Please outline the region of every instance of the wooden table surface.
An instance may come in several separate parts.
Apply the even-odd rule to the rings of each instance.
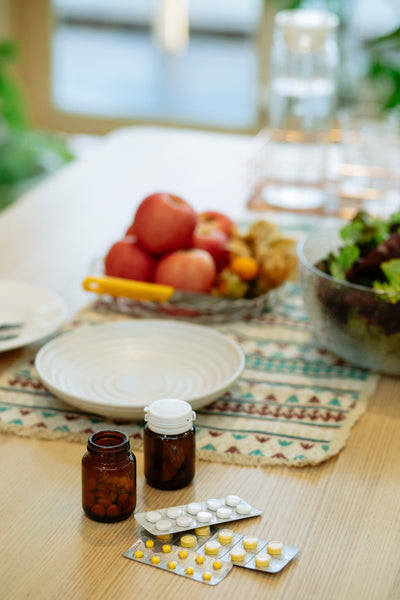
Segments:
[[[24,438],[5,433],[0,436],[1,515],[0,520],[0,600],[39,599],[129,600],[133,598],[255,598],[270,597],[286,599],[400,599],[400,384],[397,378],[382,377],[368,410],[354,428],[347,445],[338,456],[317,467],[299,469],[242,467],[198,461],[194,484],[176,492],[155,491],[144,483],[142,454],[138,452],[137,511],[237,493],[264,511],[261,517],[233,523],[232,530],[255,534],[264,539],[276,539],[300,547],[300,556],[279,574],[269,575],[238,568],[214,588],[128,560],[121,555],[135,540],[138,532],[134,517],[118,524],[97,524],[83,516],[81,505],[80,461],[85,449],[82,444]],[[168,189],[187,198],[197,209],[216,208],[240,217],[246,201],[245,162],[251,141],[245,137],[139,128],[115,133],[83,160],[69,166],[27,194],[18,203],[0,215],[0,277],[46,285],[65,299],[70,315],[90,300],[79,287],[91,260],[102,253],[125,230],[141,197],[155,190]],[[19,349],[0,356],[0,372],[19,356]]]

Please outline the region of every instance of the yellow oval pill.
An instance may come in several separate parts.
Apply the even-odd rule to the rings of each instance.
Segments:
[[[232,542],[233,538],[233,531],[232,531],[228,529],[223,529],[219,531],[218,538],[220,543],[223,544],[228,544]]]
[[[235,549],[230,552],[231,561],[238,562],[244,561],[245,557],[245,551],[239,548],[240,549]]]
[[[168,564],[168,568],[172,570],[176,569],[176,562],[174,561],[169,561]]]
[[[215,555],[219,553],[220,547],[220,543],[214,540],[211,540],[205,544],[205,553],[209,555]]]
[[[269,554],[274,555],[278,555],[282,553],[283,548],[283,544],[280,542],[274,541],[270,541],[272,542],[269,542],[267,547],[268,551]]]
[[[170,541],[172,538],[173,537],[171,533],[167,533],[169,534],[161,534],[156,536],[156,539],[160,541]]]
[[[259,554],[255,556],[255,566],[258,567],[268,567],[270,563],[270,555],[265,553],[266,554]]]
[[[195,557],[197,558],[195,559],[197,564],[203,564],[205,560],[204,556],[203,555],[199,555]]]
[[[191,576],[192,575],[194,574],[194,570],[193,567],[187,567],[185,571],[187,575]]]
[[[152,556],[151,559],[152,564],[159,564],[160,562],[160,557],[158,556]]]
[[[153,548],[154,546],[154,540],[146,540],[145,544],[146,548]]]
[[[186,548],[190,547],[194,547],[196,544],[196,540],[195,536],[188,534],[189,535],[185,535],[180,538],[180,542],[182,547],[186,547]]]
[[[195,529],[195,534],[201,536],[205,536],[210,534],[210,526],[208,525],[196,528]]]
[[[211,577],[211,573],[207,572],[204,572],[203,575],[203,580],[206,581],[210,581],[212,576]]]
[[[222,562],[218,560],[213,562],[213,568],[217,570],[222,568]]]
[[[180,550],[179,553],[179,558],[181,559],[185,559],[188,557],[188,553],[187,550]]]
[[[136,550],[135,553],[135,558],[142,558],[144,553],[143,552],[142,550]]]
[[[245,536],[243,539],[243,547],[247,550],[256,549],[258,545],[258,538],[254,536]]]
[[[162,552],[165,553],[170,553],[171,551],[171,546],[168,544],[164,544],[162,547]]]

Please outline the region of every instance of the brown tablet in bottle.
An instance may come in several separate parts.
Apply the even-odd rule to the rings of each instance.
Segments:
[[[113,430],[105,430],[90,435],[87,446],[87,450],[82,459],[82,503],[83,509],[87,516],[94,520],[109,523],[124,520],[132,514],[136,505],[136,459],[130,449],[129,437],[124,432]]]
[[[192,481],[195,473],[195,428],[193,424],[195,413],[188,402],[178,399],[162,399],[154,402],[145,408],[145,418],[146,424],[144,432],[144,471],[147,482],[153,487],[164,490],[173,490],[185,487]]]

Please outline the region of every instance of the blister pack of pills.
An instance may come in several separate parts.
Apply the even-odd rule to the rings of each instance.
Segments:
[[[239,534],[227,529],[220,529],[211,533],[210,537],[195,549],[200,553],[204,552],[208,554],[213,551],[215,555],[224,560],[229,561],[234,565],[270,573],[276,573],[282,570],[299,552],[299,548],[284,544],[279,541],[267,540],[262,540],[256,536]]]
[[[185,546],[185,540],[170,536],[172,538],[168,542],[144,535],[123,554],[128,558],[144,564],[150,565],[193,580],[211,585],[216,585],[226,577],[231,570],[233,565],[230,561],[223,560],[213,555],[208,555],[196,551],[192,544],[193,540],[187,540],[189,544]],[[195,538],[195,536],[186,536],[189,537]]]
[[[181,534],[164,534],[153,536],[143,529],[140,533],[140,538],[124,553],[125,557],[180,575],[211,585],[215,585],[228,575],[233,566],[238,566],[268,573],[276,573],[282,570],[300,551],[297,547],[287,545],[280,542],[263,540],[255,536],[236,533],[229,529],[220,529],[208,526],[204,526]]]
[[[135,519],[149,532],[155,535],[181,532],[200,527],[212,525],[216,525],[237,520],[262,515],[261,511],[255,508],[239,496],[235,495],[229,495],[224,498],[214,499],[210,499],[200,502],[193,502],[183,505],[175,506],[139,513],[135,513]]]

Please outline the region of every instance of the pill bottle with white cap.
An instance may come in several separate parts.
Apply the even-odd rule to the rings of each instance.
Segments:
[[[144,431],[144,473],[148,484],[158,489],[167,490],[173,490],[185,487],[192,481],[195,471],[195,428],[193,422],[196,416],[190,404],[183,400],[166,398],[155,401],[145,408],[145,417],[146,425]]]

